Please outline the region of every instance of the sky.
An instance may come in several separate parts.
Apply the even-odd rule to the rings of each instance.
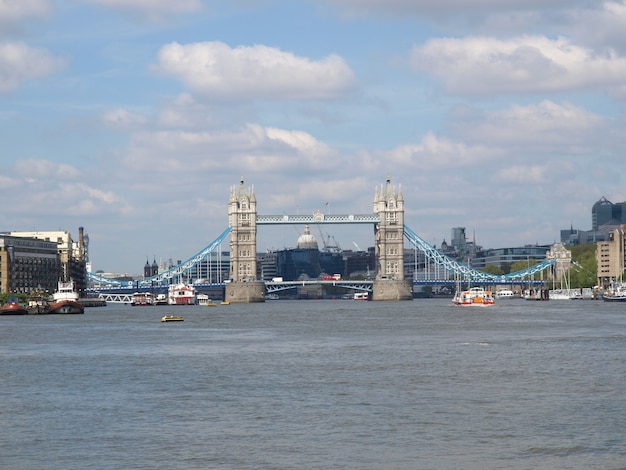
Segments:
[[[603,196],[615,203],[626,201],[626,0],[284,0],[0,0],[0,231],[67,230],[77,239],[79,226],[85,227],[93,271],[140,274],[146,261],[186,260],[215,240],[228,225],[227,206],[231,190],[243,183],[256,194],[258,214],[372,214],[374,194],[388,178],[405,199],[405,223],[428,242],[450,241],[452,227],[465,227],[469,238],[486,249],[558,242],[562,228],[591,229],[591,206]],[[373,246],[373,226],[322,225],[311,229],[321,244],[332,239],[345,250]],[[259,227],[257,251],[294,247],[303,226]]]

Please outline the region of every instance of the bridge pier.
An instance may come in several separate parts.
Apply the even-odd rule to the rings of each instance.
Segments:
[[[244,282],[240,281],[231,281],[225,285],[225,299],[223,300],[233,303],[254,303],[265,302],[265,283],[262,281],[248,281]]]
[[[373,281],[372,290],[372,301],[390,301],[411,300],[413,299],[412,288],[412,280],[407,280],[378,279]]]

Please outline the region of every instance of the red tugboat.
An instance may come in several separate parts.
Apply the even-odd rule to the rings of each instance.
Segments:
[[[27,308],[20,305],[17,298],[9,298],[7,303],[0,307],[0,315],[23,315],[28,314]]]
[[[84,306],[78,302],[79,296],[75,290],[74,281],[64,282],[60,281],[58,284],[58,290],[53,295],[53,300],[49,305],[49,310],[45,313],[54,314],[84,314]]]

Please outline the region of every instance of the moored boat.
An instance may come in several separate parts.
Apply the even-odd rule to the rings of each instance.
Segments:
[[[178,284],[174,285],[170,285],[168,289],[168,305],[196,305],[196,293],[195,289],[192,285],[182,284]]]
[[[207,294],[197,294],[197,297],[196,295],[198,305],[205,306],[209,306],[210,304],[214,304]]]
[[[525,300],[534,301],[546,301],[550,299],[550,291],[547,289],[532,289],[525,292],[524,297]]]
[[[453,298],[453,304],[461,306],[491,306],[495,304],[494,298],[492,292],[488,291],[481,287],[473,287],[468,290],[457,290]]]
[[[84,314],[84,306],[79,301],[79,295],[76,291],[74,282],[70,280],[69,282],[58,281],[58,290],[53,295],[53,299],[46,313],[53,314]]]
[[[23,315],[28,314],[28,309],[20,304],[17,298],[9,298],[6,304],[0,306],[0,315]]]
[[[355,294],[354,292],[353,299],[356,300],[365,300],[365,301],[369,300],[369,293],[367,292],[356,292]]]
[[[501,289],[497,291],[496,290],[495,298],[498,299],[507,299],[514,298],[514,293],[512,290],[508,289]]]
[[[602,295],[602,300],[610,302],[626,302],[626,286],[619,284],[615,284],[608,288]]]
[[[135,292],[132,296],[131,306],[151,306],[155,305],[155,298],[153,293],[147,292]]]

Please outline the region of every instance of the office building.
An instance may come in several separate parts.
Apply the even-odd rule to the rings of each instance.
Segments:
[[[624,272],[626,247],[625,248],[626,239],[625,235],[626,229],[626,225],[623,224],[609,232],[607,240],[598,243],[596,247],[597,277],[599,286],[606,288],[616,281],[622,281]]]
[[[22,237],[5,234],[0,234],[0,293],[53,293],[57,288],[59,279],[62,269],[56,242],[27,237]]]

